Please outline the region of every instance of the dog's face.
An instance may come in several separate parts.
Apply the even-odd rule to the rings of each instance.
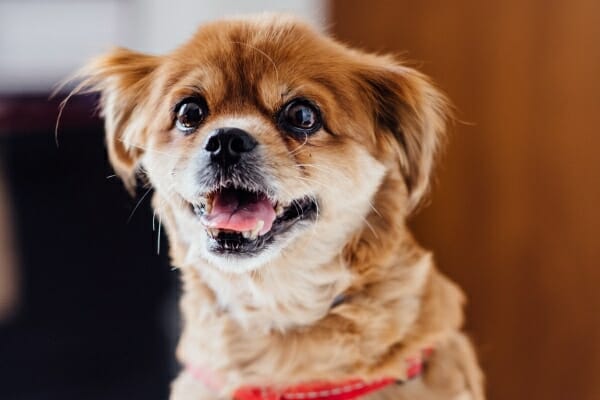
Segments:
[[[191,263],[197,257],[216,267],[233,272],[244,272],[269,264],[285,253],[327,261],[366,223],[366,216],[376,208],[376,196],[386,176],[399,176],[395,197],[406,214],[414,207],[426,189],[438,137],[443,128],[445,101],[422,75],[387,58],[355,52],[284,16],[264,16],[213,23],[200,29],[188,43],[166,56],[147,56],[120,49],[91,63],[87,70],[88,80],[84,83],[102,92],[102,108],[106,120],[109,154],[116,171],[130,184],[136,171],[143,170],[156,190],[158,212],[168,207],[174,236],[186,246]]]

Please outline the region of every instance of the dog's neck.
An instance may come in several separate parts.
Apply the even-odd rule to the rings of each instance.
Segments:
[[[351,275],[341,260],[336,260],[317,266],[302,265],[302,259],[294,259],[264,267],[253,273],[229,274],[214,268],[194,268],[193,271],[201,277],[202,282],[212,290],[215,300],[214,306],[227,313],[246,329],[257,331],[282,330],[295,326],[308,325],[321,318],[327,313],[335,298],[351,285]],[[315,268],[319,268],[319,273],[315,273]]]

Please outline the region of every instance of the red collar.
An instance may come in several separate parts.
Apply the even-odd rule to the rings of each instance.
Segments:
[[[433,351],[432,347],[421,350],[419,355],[406,360],[405,376],[400,379],[388,377],[372,381],[357,379],[333,382],[317,382],[305,383],[287,387],[281,390],[276,390],[266,387],[245,386],[237,389],[232,397],[236,400],[350,400],[379,390],[396,383],[401,383],[415,378],[421,375],[425,363]],[[222,387],[219,379],[213,372],[201,367],[186,366],[186,370],[191,373],[193,377],[200,381],[213,390],[218,390]]]

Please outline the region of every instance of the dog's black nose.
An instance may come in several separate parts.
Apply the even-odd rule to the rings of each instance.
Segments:
[[[237,163],[242,155],[250,152],[255,148],[258,143],[255,139],[242,129],[236,128],[220,128],[212,132],[205,143],[205,150],[210,153],[211,160],[218,163],[223,166],[231,165]]]

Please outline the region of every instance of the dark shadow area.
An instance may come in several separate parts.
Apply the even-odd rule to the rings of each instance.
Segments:
[[[59,148],[55,143],[53,125],[29,121],[26,113],[14,112],[0,123],[0,155],[13,212],[20,279],[20,295],[16,311],[10,319],[0,322],[0,398],[9,400],[58,399],[167,399],[169,381],[175,373],[173,332],[178,329],[175,303],[177,275],[168,265],[166,239],[162,237],[161,254],[157,255],[157,233],[153,228],[149,193],[129,218],[140,197],[132,200],[117,177],[107,178],[113,174],[107,161],[101,122],[88,116],[93,108],[93,99],[82,99],[79,110],[87,110],[83,117],[77,116],[77,124],[70,123],[68,117],[60,132]],[[37,100],[52,115],[56,115],[56,104]]]

